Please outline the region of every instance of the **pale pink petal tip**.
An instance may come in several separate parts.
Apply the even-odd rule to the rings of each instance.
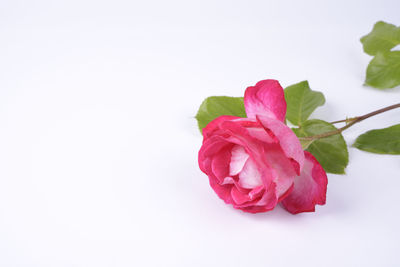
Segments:
[[[246,113],[248,118],[254,118],[258,115],[266,116],[272,118],[279,120],[283,122],[285,120],[286,110],[286,101],[285,101],[283,88],[281,86],[278,81],[269,79],[258,82],[255,86],[248,87],[245,92],[244,98],[244,102]]]

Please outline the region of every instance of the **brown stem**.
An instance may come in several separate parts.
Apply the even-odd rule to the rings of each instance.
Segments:
[[[355,119],[356,118],[348,118],[346,119],[340,120],[331,122],[329,123],[333,124],[345,122],[348,123]]]
[[[346,125],[336,130],[317,135],[305,137],[301,137],[298,139],[303,140],[313,140],[322,138],[334,135],[339,134],[346,129],[352,126],[357,123],[362,121],[366,119],[384,112],[400,107],[400,103],[383,108],[377,110],[364,115],[348,119],[331,122],[333,123],[348,122]]]

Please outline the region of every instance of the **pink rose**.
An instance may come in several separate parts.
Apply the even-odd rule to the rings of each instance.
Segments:
[[[265,80],[259,82],[253,87],[248,87],[245,92],[244,101],[247,118],[242,118],[231,116],[220,116],[208,124],[203,130],[203,143],[199,153],[199,165],[201,170],[208,175],[210,184],[219,197],[235,208],[252,213],[265,212],[271,210],[280,202],[290,213],[297,213],[315,210],[315,204],[325,205],[327,185],[327,177],[325,171],[311,153],[303,151],[299,140],[293,132],[285,123],[286,105],[283,89],[276,80]]]

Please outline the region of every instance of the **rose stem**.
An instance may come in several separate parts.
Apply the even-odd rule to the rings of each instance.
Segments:
[[[304,137],[299,137],[300,140],[313,140],[322,138],[338,134],[357,123],[362,121],[366,119],[384,112],[400,107],[400,103],[383,108],[377,110],[364,115],[348,119],[331,122],[332,123],[348,122],[348,124],[336,130],[312,136]]]

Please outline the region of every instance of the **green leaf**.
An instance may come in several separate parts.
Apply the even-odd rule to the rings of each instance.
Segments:
[[[393,154],[400,155],[400,124],[398,124],[387,128],[374,130],[369,131],[359,136],[356,140],[353,146],[361,150],[362,150],[374,153],[383,154]]]
[[[400,27],[396,27],[395,25],[391,24],[382,21],[378,21],[374,26],[372,31],[367,35],[363,36],[360,40],[363,45],[363,48],[366,53],[370,55],[375,55],[379,52],[383,52],[390,51],[394,47],[400,43]]]
[[[316,140],[300,140],[301,145],[303,149],[303,150],[307,150],[311,143],[312,143]]]
[[[222,115],[229,115],[241,117],[246,117],[243,98],[243,97],[214,96],[213,96],[212,96],[205,99],[200,106],[196,116],[197,121],[200,132],[202,132],[202,129],[210,122],[216,118]]]
[[[341,134],[338,134],[327,137],[315,140],[310,144],[306,150],[313,154],[314,156],[322,166],[326,172],[338,174],[345,174],[345,168],[348,163],[348,154],[346,142]],[[294,129],[295,134],[299,137],[304,137],[317,135],[336,130],[336,128],[331,124],[327,122],[320,120],[314,120],[307,120],[301,127]]]
[[[389,51],[387,52],[379,52],[371,61],[368,66],[366,75],[366,79],[365,83],[370,86],[381,89],[392,88],[396,86],[400,85],[400,51]]]
[[[325,102],[324,95],[320,92],[315,91],[311,90],[309,86],[308,81],[302,81],[302,82],[286,87],[284,91],[287,104],[287,110],[286,117],[292,124],[296,125],[300,125],[308,119],[311,114],[318,106],[322,106]]]

